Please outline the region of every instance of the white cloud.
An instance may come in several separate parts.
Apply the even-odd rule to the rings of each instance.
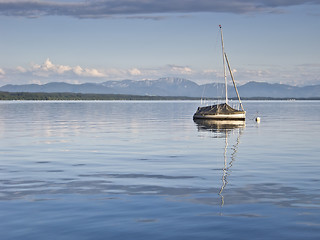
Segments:
[[[28,71],[24,68],[20,66],[19,65],[16,69],[17,71],[23,73],[27,72]]]
[[[84,71],[84,72],[83,76],[92,77],[105,77],[105,73],[104,75],[101,71],[100,73],[99,70],[92,68],[93,69],[86,68]]]
[[[174,73],[179,74],[189,75],[193,73],[193,70],[189,67],[185,66],[169,65],[170,71]]]
[[[82,67],[78,66],[71,68],[67,71],[71,70],[77,75],[83,77],[105,77],[106,75],[98,70],[93,68],[89,69],[91,68],[85,68],[83,69]]]
[[[82,72],[83,72],[83,69],[79,66],[77,66],[73,68],[73,72],[78,75],[81,76]]]
[[[130,74],[135,76],[140,75],[141,75],[141,71],[139,69],[135,68],[134,68],[130,70],[129,71]]]
[[[171,64],[171,65],[160,66],[151,68],[133,67],[127,69],[123,68],[110,68],[106,67],[102,69],[93,68],[77,65],[73,66],[53,63],[50,59],[46,59],[42,64],[32,64],[28,67],[24,67],[20,66],[12,68],[0,68],[0,86],[8,83],[17,84],[23,84],[35,82],[40,83],[46,83],[56,81],[61,81],[71,83],[100,82],[111,80],[120,80],[127,79],[138,80],[147,79],[151,80],[163,77],[176,77],[188,79],[196,82],[200,84],[207,83],[223,83],[223,71],[220,69],[195,69],[188,66],[178,65]],[[319,84],[320,81],[319,76],[320,76],[319,65],[307,64],[303,65],[288,67],[286,69],[275,66],[263,66],[259,68],[256,66],[249,66],[233,69],[236,82],[240,85],[250,81],[258,81],[262,82],[296,84],[302,85],[309,84]]]
[[[105,77],[106,75],[100,71],[94,68],[83,68],[79,66],[72,67],[67,65],[59,65],[52,63],[50,59],[48,58],[42,65],[36,64],[32,64],[32,66],[30,70],[29,70],[33,75],[41,77],[47,77],[57,75],[69,75],[76,74],[77,76],[84,77]],[[23,72],[21,70],[24,69],[20,67],[20,71]]]
[[[72,68],[69,66],[65,66],[61,65],[56,67],[56,72],[59,74],[64,74],[62,73],[67,72],[71,70]]]
[[[0,78],[3,78],[5,74],[6,74],[4,70],[0,68]]]
[[[56,68],[55,67],[49,59],[50,58],[48,58],[43,65],[42,65],[44,70],[48,70]]]

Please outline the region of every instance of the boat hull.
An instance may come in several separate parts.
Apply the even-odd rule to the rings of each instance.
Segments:
[[[245,112],[241,113],[233,114],[204,114],[206,115],[198,114],[194,114],[193,118],[196,119],[220,120],[240,120],[244,121],[245,119]]]
[[[245,119],[246,112],[244,111],[237,110],[228,105],[229,104],[224,103],[224,104],[213,105],[204,107],[199,107],[196,112],[193,116],[194,119],[199,119],[218,120],[240,120],[244,121]]]

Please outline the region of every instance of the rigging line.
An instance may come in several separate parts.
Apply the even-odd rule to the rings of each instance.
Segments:
[[[225,57],[227,63],[231,78],[232,78],[233,84],[238,98],[242,111],[244,111],[244,110],[239,94],[237,89],[236,84],[234,80],[233,74],[228,60],[226,53],[224,53]]]
[[[202,100],[204,100],[204,96],[206,87],[206,85],[202,85],[203,87],[203,89],[201,99],[201,103],[202,105]]]

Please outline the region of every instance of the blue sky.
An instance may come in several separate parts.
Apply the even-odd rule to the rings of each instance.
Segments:
[[[240,84],[252,81],[298,85],[307,85],[320,84],[320,0],[224,0],[101,0],[91,1],[69,0],[53,0],[49,1],[31,0],[10,1],[0,0],[0,86],[7,84],[24,84],[35,83],[42,84],[54,81],[62,81],[72,83],[97,82],[128,79],[138,80],[149,79],[157,79],[161,77],[176,77],[185,78],[199,83],[222,82],[222,62],[219,32],[219,23],[223,26],[225,46],[236,80]]]

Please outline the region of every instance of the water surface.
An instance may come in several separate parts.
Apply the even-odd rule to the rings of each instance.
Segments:
[[[224,126],[212,124],[196,123],[191,118],[199,103],[195,101],[140,101],[62,102],[2,101],[0,105],[0,213],[3,219],[0,224],[1,239],[249,239],[320,239],[320,150],[319,146],[320,124],[320,101],[248,101],[244,103],[247,113],[247,119],[244,126]],[[260,125],[253,120],[256,116],[262,117]]]

